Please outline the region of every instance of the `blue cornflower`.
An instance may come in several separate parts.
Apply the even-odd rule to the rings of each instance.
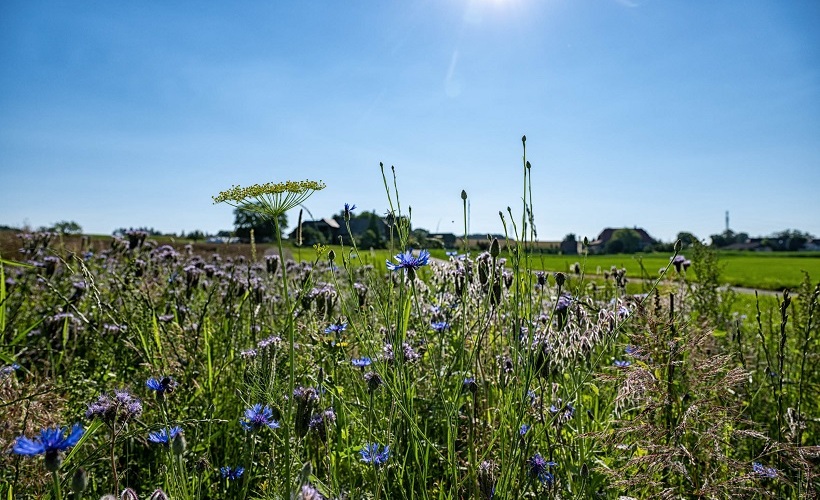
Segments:
[[[631,363],[629,361],[623,360],[615,360],[613,364],[614,364],[615,367],[620,368],[624,368],[629,367]]]
[[[332,324],[325,329],[324,333],[328,334],[335,333],[340,333],[347,329],[347,325],[348,324],[339,322],[339,323]]]
[[[420,250],[418,257],[417,257],[412,254],[412,250],[408,250],[407,252],[395,255],[394,258],[399,264],[391,263],[390,261],[386,261],[387,268],[392,271],[396,271],[402,269],[414,271],[428,264],[428,260],[430,256],[429,250]]]
[[[529,468],[530,477],[536,478],[543,484],[551,485],[554,481],[554,475],[549,471],[549,467],[555,466],[556,462],[548,461],[539,453],[537,453],[527,461]]]
[[[70,431],[66,428],[58,428],[58,427],[42,429],[39,436],[32,439],[22,436],[18,437],[13,447],[13,452],[20,455],[31,456],[35,456],[41,454],[52,455],[72,447],[78,443],[84,432],[81,425],[78,423],[73,425]]]
[[[273,419],[273,411],[268,405],[256,404],[250,408],[245,410],[244,414],[244,418],[240,420],[241,425],[246,431],[255,430],[265,427],[276,429],[280,427],[279,422]]]
[[[5,377],[10,375],[17,370],[21,368],[19,364],[15,363],[12,363],[14,364],[3,366],[0,370],[0,377],[5,378]]]
[[[156,391],[158,396],[163,396],[164,394],[173,392],[173,391],[177,384],[172,378],[168,377],[164,377],[160,379],[155,378],[151,377],[146,382],[146,387],[154,391]]]
[[[468,377],[463,380],[463,390],[473,393],[477,392],[478,386],[474,377]]]
[[[344,218],[346,221],[350,219],[351,218],[351,214],[356,207],[356,205],[351,205],[347,203],[345,203],[343,212]]]
[[[752,462],[752,469],[754,473],[762,477],[769,478],[777,478],[777,470],[774,468],[765,466],[757,462]]]
[[[222,478],[230,480],[236,480],[240,478],[243,474],[245,469],[241,466],[233,467],[224,466],[220,468],[220,471]]]
[[[379,452],[381,445],[377,443],[366,443],[362,449],[359,452],[361,456],[361,461],[367,463],[377,466],[383,465],[389,459],[389,445],[385,446],[383,450]]]
[[[528,431],[531,427],[529,424],[522,424],[519,430],[519,435],[523,437]]]
[[[355,358],[351,361],[353,365],[353,366],[357,367],[362,368],[366,367],[372,364],[372,359],[368,357],[363,357],[361,358]]]
[[[440,333],[444,332],[446,330],[450,327],[449,323],[443,321],[441,322],[433,322],[431,325],[432,329],[437,332]]]
[[[171,428],[164,428],[158,431],[149,433],[148,438],[149,441],[156,444],[162,444],[167,446],[173,441],[176,436],[182,432],[181,427],[175,426]]]

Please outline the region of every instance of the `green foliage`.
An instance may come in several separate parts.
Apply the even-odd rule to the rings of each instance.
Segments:
[[[264,242],[273,241],[276,235],[275,230],[275,225],[261,212],[261,208],[257,210],[247,210],[241,207],[234,208],[234,219],[235,235],[241,239],[246,240],[250,240],[250,231],[254,230],[254,236],[257,242]],[[288,220],[286,213],[281,213],[278,217],[280,231],[284,231],[287,226]]]
[[[396,499],[643,498],[805,498],[820,489],[815,445],[820,438],[819,371],[818,285],[806,275],[797,295],[736,305],[753,308],[752,316],[732,315],[720,285],[722,268],[715,250],[694,242],[691,266],[644,285],[645,294],[632,295],[625,268],[616,267],[604,282],[587,277],[602,260],[578,256],[578,273],[554,275],[536,272],[550,257],[524,253],[530,232],[507,221],[519,237],[478,256],[422,264],[416,256],[364,249],[362,241],[351,246],[295,250],[298,262],[286,262],[282,246],[261,265],[248,259],[179,253],[167,246],[114,244],[97,256],[55,247],[50,235],[25,238],[24,259],[42,265],[20,266],[2,261],[0,361],[0,442],[10,444],[54,423],[83,422],[87,434],[70,452],[48,457],[59,469],[49,477],[42,458],[0,453],[0,488],[18,498],[44,498],[54,480],[53,499],[62,497],[79,466],[88,472],[88,499],[133,487],[143,499],[159,485],[173,498],[278,499],[322,497]],[[98,396],[125,388],[143,400],[140,418],[122,419],[122,407],[87,420],[83,415]],[[385,177],[395,239],[384,243],[404,252],[412,238],[408,219],[401,215],[395,178],[392,192]],[[644,267],[659,262],[669,269],[669,255],[633,257],[597,256]],[[148,433],[180,426],[184,435],[167,445],[152,443]],[[148,378],[172,377],[180,386],[155,394],[145,385]],[[220,467],[245,468],[240,479],[223,478]],[[524,198],[521,218],[531,225],[531,201]],[[399,263],[395,271],[387,271],[384,259]]]
[[[624,228],[615,230],[610,240],[606,243],[605,250],[607,253],[614,254],[622,253],[627,254],[632,254],[638,252],[641,248],[641,237],[639,233],[633,229]]]
[[[77,222],[73,221],[61,221],[56,223],[52,226],[51,230],[62,234],[74,234],[72,235],[82,234],[82,228]]]

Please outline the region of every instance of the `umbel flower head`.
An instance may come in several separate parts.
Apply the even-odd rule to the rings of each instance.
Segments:
[[[316,191],[323,190],[326,186],[322,181],[290,181],[275,183],[255,184],[248,187],[243,187],[236,185],[227,190],[221,192],[213,198],[214,203],[224,203],[240,209],[259,213],[275,221],[281,215],[304,202]]]

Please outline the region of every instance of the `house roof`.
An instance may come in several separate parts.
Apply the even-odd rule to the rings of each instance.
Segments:
[[[622,229],[632,229],[638,233],[643,243],[653,243],[655,240],[642,228],[633,227],[635,228],[606,228],[599,234],[598,238],[594,241],[590,242],[590,245],[603,245],[607,243],[612,237],[615,231]]]

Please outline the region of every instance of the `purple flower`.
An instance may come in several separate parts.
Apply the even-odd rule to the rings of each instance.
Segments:
[[[81,425],[78,423],[72,427],[70,431],[66,428],[48,428],[40,430],[40,436],[30,439],[24,436],[19,436],[15,442],[13,448],[13,452],[20,455],[30,456],[34,456],[42,454],[55,454],[59,451],[65,450],[74,446],[78,443],[84,432]]]
[[[531,427],[529,424],[522,424],[519,430],[519,435],[523,437],[528,431]]]
[[[364,379],[368,386],[368,391],[373,392],[381,386],[383,381],[378,373],[371,371],[364,375]]]
[[[109,421],[115,421],[119,418],[121,422],[129,420],[140,416],[142,412],[142,404],[140,400],[129,393],[128,391],[123,389],[114,391],[113,395],[106,394],[102,394],[94,401],[88,404],[85,414],[86,418],[100,418]]]
[[[181,427],[176,426],[169,429],[167,428],[160,429],[159,431],[149,433],[148,438],[149,441],[156,444],[162,444],[167,446],[173,441],[176,436],[182,432]]]
[[[366,443],[362,449],[359,452],[361,456],[361,461],[367,463],[377,466],[383,465],[389,459],[389,445],[384,447],[384,449],[380,452],[381,445],[377,443]]]
[[[692,263],[686,259],[683,255],[677,255],[672,258],[672,263],[678,273],[680,273],[682,269],[687,269]]]
[[[224,466],[220,468],[221,477],[228,480],[236,480],[240,478],[243,474],[245,469],[241,466],[233,467]]]
[[[777,470],[774,468],[765,466],[757,462],[753,462],[752,467],[753,473],[754,473],[762,477],[771,479],[777,477]]]
[[[268,405],[256,404],[250,408],[245,410],[243,419],[240,419],[240,423],[246,431],[257,430],[263,427],[267,427],[272,429],[276,429],[280,427],[279,422],[273,419],[273,411]]]
[[[556,462],[548,461],[539,453],[537,453],[527,461],[529,468],[530,477],[536,478],[543,484],[551,485],[554,481],[554,477],[548,468],[556,465]]]
[[[615,360],[614,362],[614,366],[618,368],[625,368],[629,366],[630,366],[631,362],[624,360]]]
[[[430,256],[429,251],[425,250],[420,250],[418,257],[417,257],[412,254],[412,250],[408,250],[407,252],[395,255],[394,258],[399,264],[391,263],[390,261],[386,261],[387,268],[392,271],[396,271],[402,269],[414,271],[428,264],[428,260]]]
[[[565,312],[571,304],[573,299],[571,295],[567,294],[562,294],[558,299],[556,305],[556,310],[560,313]]]

